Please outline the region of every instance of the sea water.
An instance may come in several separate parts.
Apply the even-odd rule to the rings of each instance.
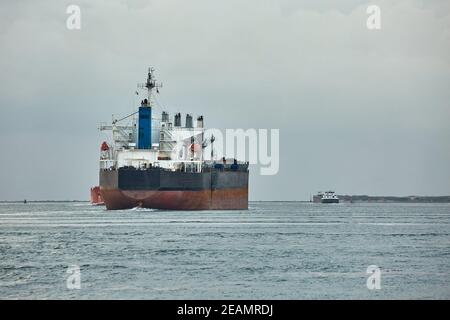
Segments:
[[[0,299],[417,299],[450,299],[450,204],[406,204],[386,203],[320,204],[296,202],[250,202],[248,211],[172,211],[137,209],[107,212],[104,207],[81,203],[68,202],[64,203],[0,203]],[[379,272],[371,273],[369,266],[375,266]]]

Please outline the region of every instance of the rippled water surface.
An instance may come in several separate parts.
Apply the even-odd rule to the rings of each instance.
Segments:
[[[107,211],[102,207],[94,207],[86,203],[56,203],[0,204],[0,298],[15,299],[300,299],[377,299],[419,298],[430,299],[450,298],[450,204],[347,204],[329,205],[288,202],[252,202],[248,211],[205,211],[183,212],[136,209],[123,211]],[[381,270],[381,290],[369,290],[366,285],[367,277],[366,270],[369,265],[378,265]],[[70,265],[79,265],[81,272],[81,290],[68,290],[66,283]]]

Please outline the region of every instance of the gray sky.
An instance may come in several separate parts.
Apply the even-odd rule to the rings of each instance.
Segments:
[[[258,168],[253,168],[250,179],[250,200],[307,200],[310,194],[323,189],[334,189],[340,194],[405,195],[450,195],[450,2],[443,0],[357,1],[240,0],[56,1],[13,1],[0,3],[0,200],[29,199],[88,199],[90,186],[97,184],[99,147],[104,137],[97,129],[100,122],[111,120],[111,114],[125,115],[133,109],[136,83],[144,81],[147,66],[155,66],[158,78],[165,84],[158,101],[170,110],[204,115],[207,128],[280,128],[280,170],[277,176],[260,176]],[[366,29],[366,8],[370,3],[381,7],[382,28],[378,32]],[[81,31],[71,31],[66,28],[66,6],[77,3],[81,8]]]

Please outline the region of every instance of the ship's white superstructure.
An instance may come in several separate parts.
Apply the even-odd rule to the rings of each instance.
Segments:
[[[195,123],[191,114],[186,114],[183,127],[182,122],[182,116],[179,112],[172,116],[163,110],[161,117],[151,116],[151,147],[143,149],[138,147],[137,142],[139,138],[137,112],[117,120],[113,120],[111,125],[101,125],[99,130],[108,130],[112,132],[112,142],[108,144],[107,150],[102,150],[100,165],[101,169],[117,168],[131,166],[136,168],[157,167],[171,170],[200,171],[203,160],[203,150],[208,143],[204,139],[204,123],[203,116],[197,116]],[[149,69],[147,82],[137,86],[148,90],[148,98],[141,102],[142,106],[151,109],[154,99],[154,91],[159,92],[160,85],[154,80],[153,69]],[[118,125],[125,119],[131,120],[131,125]]]

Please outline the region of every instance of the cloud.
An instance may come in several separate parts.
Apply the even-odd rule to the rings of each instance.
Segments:
[[[55,176],[49,179],[39,197],[82,198],[97,178],[97,150],[103,136],[96,131],[99,122],[109,120],[112,114],[128,114],[138,102],[133,95],[137,82],[145,81],[146,67],[153,65],[164,85],[159,99],[164,108],[173,113],[177,111],[204,114],[207,126],[222,128],[279,128],[282,141],[280,175],[270,178],[252,175],[251,195],[253,199],[307,199],[310,192],[331,187],[343,192],[368,193],[449,193],[450,173],[446,164],[450,161],[448,120],[450,115],[448,86],[450,73],[450,22],[448,1],[376,1],[382,11],[382,30],[367,31],[365,10],[369,1],[281,1],[139,0],[133,1],[77,1],[82,11],[82,30],[69,32],[65,26],[67,1],[34,2],[30,1],[4,2],[0,5],[0,41],[2,58],[0,62],[0,149],[13,149],[12,155],[3,158],[0,176],[5,182],[0,190],[4,197],[13,198],[22,193],[37,194],[33,185],[25,186],[13,183],[33,176],[38,181],[41,172],[32,171],[21,174],[20,168],[31,164],[63,173],[70,167],[86,175],[73,174],[70,189],[64,189],[66,182]],[[33,146],[33,160],[29,161],[29,144],[46,146],[41,149]],[[272,186],[275,180],[280,186],[274,194]],[[405,150],[406,146],[415,150],[411,155]]]

